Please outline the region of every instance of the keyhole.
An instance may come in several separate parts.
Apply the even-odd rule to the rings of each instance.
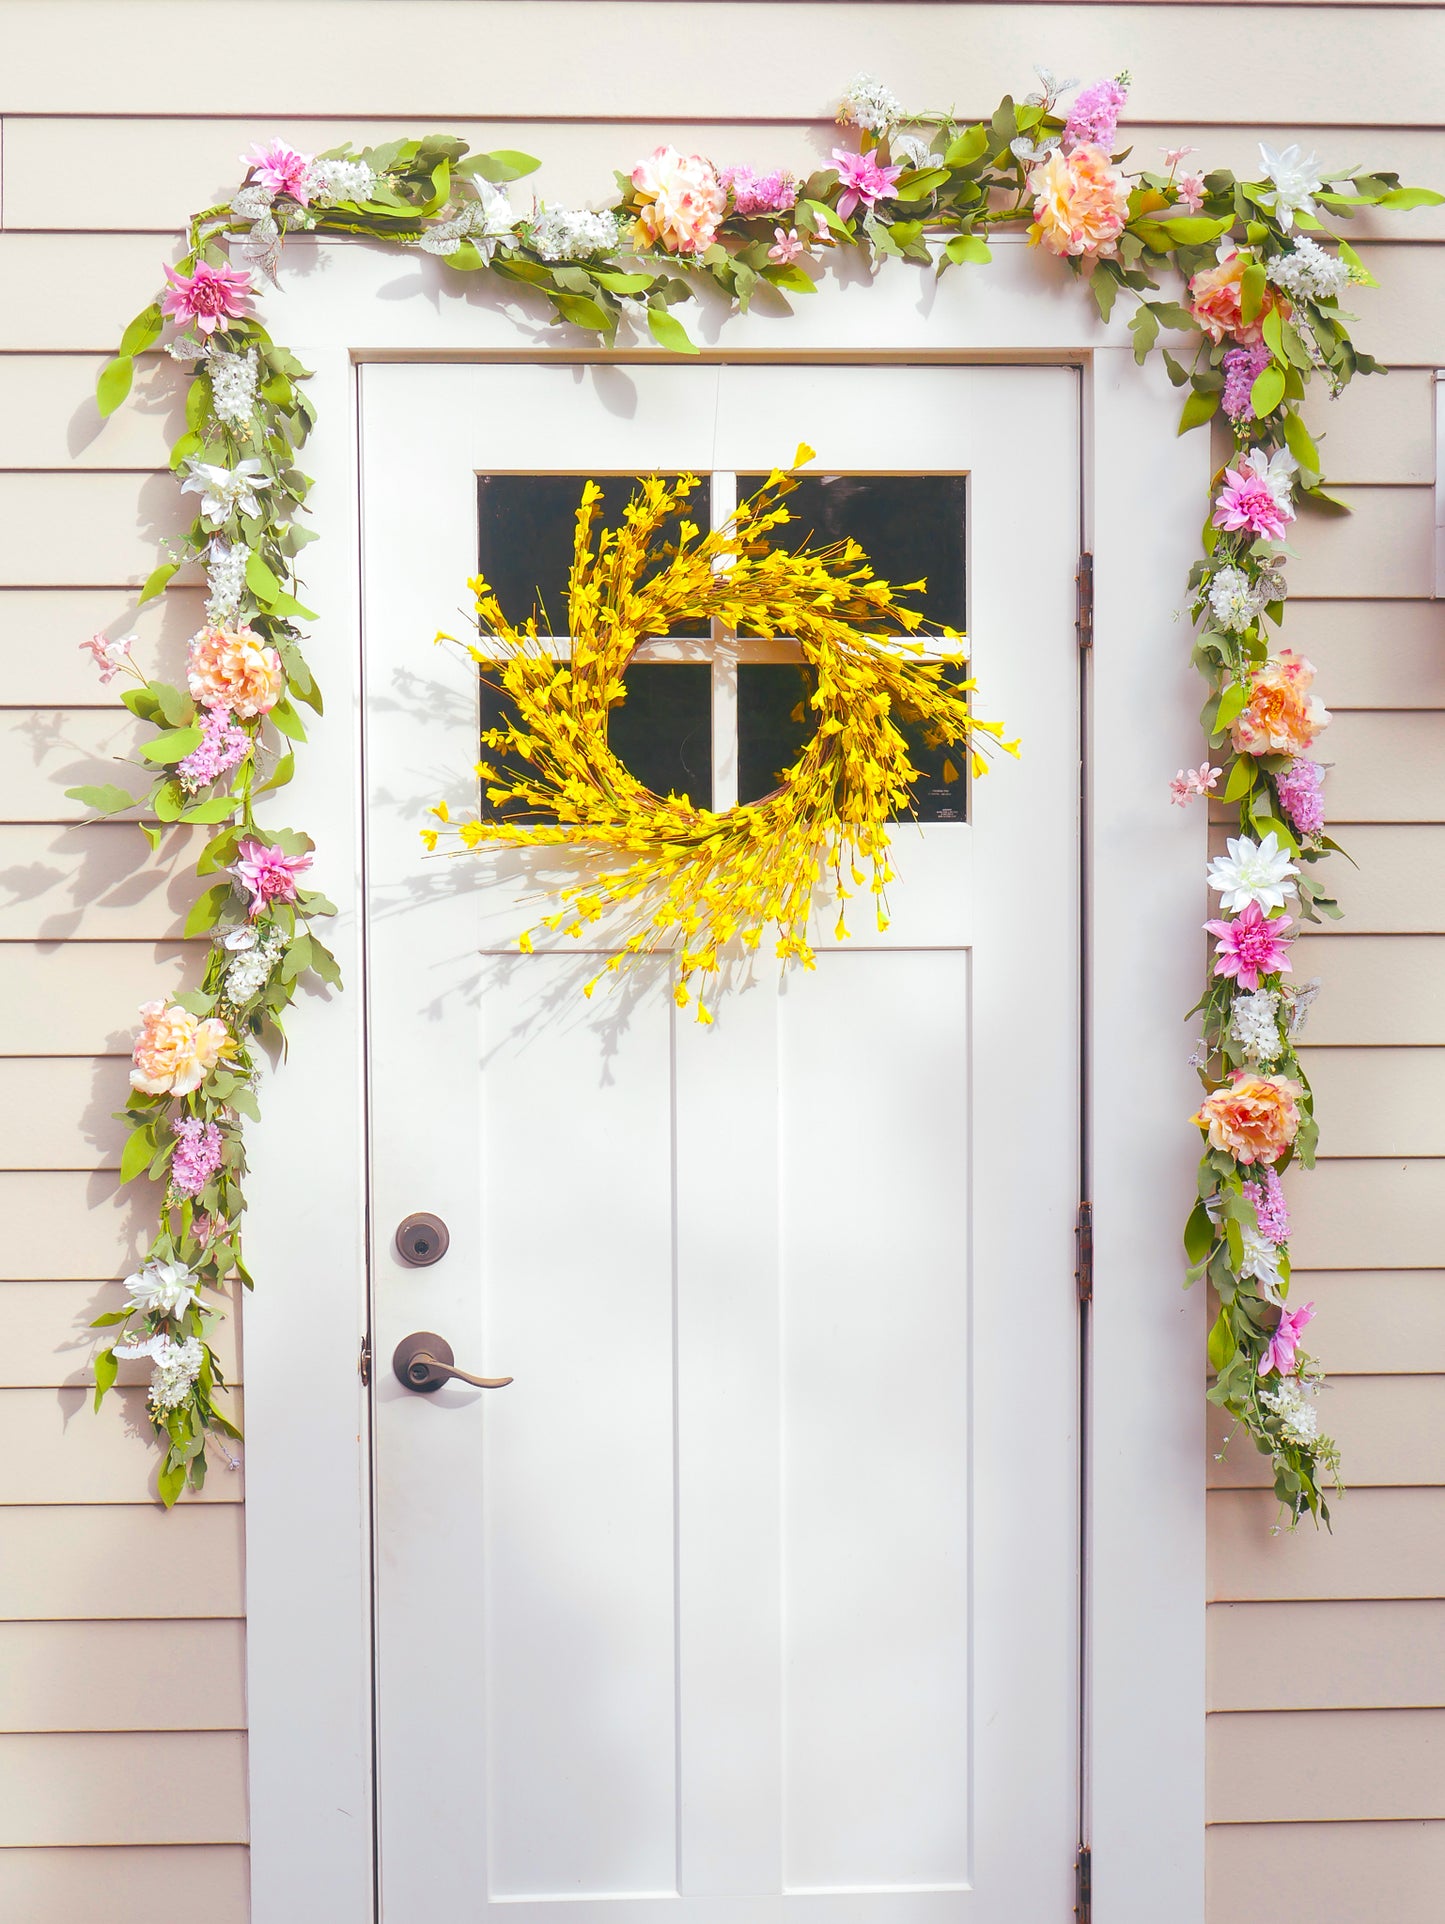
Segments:
[[[431,1266],[446,1254],[449,1245],[449,1232],[439,1217],[426,1213],[419,1213],[407,1216],[396,1230],[395,1248],[402,1262],[413,1267]]]

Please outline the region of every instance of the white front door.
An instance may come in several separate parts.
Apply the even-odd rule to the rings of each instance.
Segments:
[[[1074,580],[1079,539],[1078,381],[1066,368],[368,365],[361,375],[381,1907],[383,1924],[469,1924],[546,1903],[582,1924],[674,1917],[683,1924],[1060,1924],[1070,1915],[1078,1815],[1078,1357],[1073,1234],[1079,1188],[1078,715]],[[817,450],[795,531],[854,534],[892,580],[929,575],[928,607],[970,633],[981,709],[1022,737],[1023,757],[970,784],[932,766],[919,789],[920,826],[899,823],[890,929],[835,943],[822,905],[816,971],[780,978],[764,944],[749,981],[716,998],[712,1029],[675,1007],[665,957],[585,1001],[597,960],[564,939],[520,956],[515,936],[538,919],[546,862],[512,853],[425,860],[417,833],[435,799],[474,809],[481,697],[474,670],[430,643],[438,627],[465,634],[466,580],[481,565],[515,615],[540,591],[555,612],[580,482],[690,470],[715,516],[803,440]],[[788,754],[801,682],[786,645],[698,635],[656,644],[631,674],[613,740],[641,777],[719,807],[763,793]],[[392,1374],[395,1345],[418,1330],[444,1336],[461,1368],[512,1384],[415,1394]],[[440,1261],[409,1267],[393,1234],[414,1211],[442,1218],[450,1244]]]

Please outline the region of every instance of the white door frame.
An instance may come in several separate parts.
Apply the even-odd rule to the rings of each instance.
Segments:
[[[1198,991],[1204,821],[1167,805],[1167,773],[1198,744],[1198,686],[1180,613],[1211,467],[1206,435],[1175,438],[1178,399],[1156,362],[1141,369],[1062,266],[1003,239],[990,266],[945,276],[889,262],[868,288],[827,283],[789,319],[702,303],[685,320],[711,358],[877,362],[1071,362],[1083,368],[1085,541],[1095,556],[1095,645],[1088,671],[1089,783],[1085,824],[1089,1191],[1095,1210],[1096,1291],[1090,1325],[1086,1483],[1085,1817],[1097,1924],[1202,1924],[1204,1900],[1204,1433],[1202,1292],[1183,1296],[1180,1225],[1192,1192],[1195,1152],[1187,1119],[1197,1099],[1182,1017]],[[304,551],[306,599],[320,611],[311,652],[328,704],[279,811],[317,837],[317,871],[340,910],[335,940],[348,992],[300,1002],[292,1014],[293,1065],[267,1080],[254,1144],[248,1257],[259,1284],[245,1316],[249,1737],[253,1924],[286,1924],[299,1915],[359,1924],[372,1917],[370,1530],[366,1397],[356,1367],[367,1322],[361,905],[360,459],[355,368],[364,360],[657,360],[645,340],[609,354],[486,281],[453,275],[429,257],[343,242],[290,241],[266,323],[308,365],[321,422],[305,453],[319,544]]]

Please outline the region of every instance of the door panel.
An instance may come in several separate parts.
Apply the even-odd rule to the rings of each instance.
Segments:
[[[1078,526],[1076,377],[1053,369],[380,367],[362,370],[377,1543],[378,1755],[384,1924],[487,1918],[519,1903],[564,1902],[571,1918],[629,1924],[668,1904],[684,1924],[1001,1924],[1067,1914],[1077,1815],[1077,1358],[1071,1239],[1077,1191],[1077,673],[1071,601]],[[416,835],[432,800],[474,807],[479,695],[470,666],[426,645],[465,600],[496,476],[697,471],[725,515],[736,479],[788,461],[799,439],[819,448],[819,475],[935,477],[939,589],[966,596],[981,708],[1024,736],[1024,759],[967,786],[945,818],[897,827],[889,929],[837,940],[822,902],[813,972],[740,965],[707,1030],[674,1006],[667,956],[585,1001],[599,948],[553,938],[517,954],[541,887],[572,860],[549,850],[426,861]],[[738,669],[787,658],[787,646],[714,634],[650,651],[710,664],[713,794],[725,802],[739,771]],[[443,1333],[464,1369],[515,1377],[508,1389],[411,1394],[390,1373],[392,1346],[417,1328]],[[445,1218],[452,1246],[435,1267],[408,1271],[390,1241],[397,1221],[422,1208]],[[844,491],[906,521],[919,512],[879,479]]]

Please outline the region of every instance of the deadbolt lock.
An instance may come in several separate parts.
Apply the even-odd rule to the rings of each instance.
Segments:
[[[422,1212],[409,1215],[400,1223],[395,1234],[395,1248],[402,1262],[411,1267],[431,1266],[447,1253],[449,1245],[449,1233],[444,1222],[434,1214]]]

